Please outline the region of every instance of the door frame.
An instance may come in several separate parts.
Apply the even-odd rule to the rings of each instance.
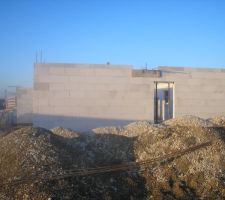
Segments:
[[[154,123],[159,123],[158,114],[158,84],[163,83],[167,83],[168,85],[168,102],[169,106],[168,107],[168,111],[169,115],[171,115],[170,110],[170,101],[171,103],[170,96],[170,92],[169,87],[170,89],[170,84],[174,85],[172,86],[173,90],[173,103],[172,107],[173,109],[172,116],[169,117],[171,118],[169,119],[174,118],[175,114],[174,115],[175,107],[175,86],[174,81],[154,81]]]

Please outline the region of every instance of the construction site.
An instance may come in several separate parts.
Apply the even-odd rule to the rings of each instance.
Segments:
[[[129,66],[97,65],[63,64],[34,64],[34,88],[17,88],[15,97],[10,97],[1,101],[0,124],[0,199],[5,200],[17,199],[19,200],[97,199],[111,200],[116,199],[175,199],[225,199],[225,91],[223,85],[225,85],[225,72],[221,69],[174,68],[170,67],[160,67],[156,70],[134,70]]]

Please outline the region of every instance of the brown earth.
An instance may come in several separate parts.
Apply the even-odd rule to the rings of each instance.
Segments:
[[[58,127],[50,131],[40,128],[25,127],[13,130],[9,132],[0,138],[0,182],[1,186],[0,193],[0,199],[41,199],[103,199],[107,200],[114,199],[219,199],[225,199],[225,127],[223,123],[224,117],[219,117],[207,120],[192,116],[186,116],[180,118],[169,120],[160,125],[153,125],[148,122],[136,122],[123,127],[108,127],[96,128],[91,133],[81,134],[71,130]],[[211,140],[212,145],[179,157],[155,163],[144,168],[140,165],[139,170],[122,171],[91,175],[87,176],[71,177],[58,180],[53,180],[58,176],[64,174],[71,169],[88,169],[86,168],[121,164],[128,162],[138,162],[162,156],[175,151],[180,151]],[[52,177],[52,180],[45,180],[45,177]],[[26,180],[23,182],[18,182],[18,180]]]

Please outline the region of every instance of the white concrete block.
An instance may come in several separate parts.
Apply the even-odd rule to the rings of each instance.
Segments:
[[[66,84],[60,83],[50,83],[49,86],[49,90],[52,91],[62,91],[66,88],[65,87],[64,85]]]
[[[38,90],[45,91],[49,90],[49,83],[36,82],[35,84],[34,82],[34,90]]]
[[[50,66],[49,69],[49,74],[52,75],[58,75],[62,76],[65,75],[65,70],[64,66]]]
[[[200,70],[183,68],[183,69],[172,68],[163,73],[163,76],[159,78],[132,78],[130,67],[121,68],[121,66],[93,65],[67,64],[48,64],[47,68],[51,70],[45,74],[40,70],[36,70],[34,79],[35,83],[50,83],[49,87],[50,91],[39,91],[35,90],[33,109],[37,110],[37,107],[44,108],[38,101],[39,97],[45,95],[48,100],[50,107],[54,107],[53,111],[49,110],[48,115],[54,115],[56,118],[51,118],[53,125],[59,123],[63,125],[70,126],[72,121],[79,127],[83,129],[87,121],[92,126],[103,123],[107,119],[108,121],[121,120],[124,122],[131,120],[154,120],[154,93],[155,81],[170,81],[175,83],[175,115],[188,114],[199,114],[199,116],[209,116],[215,113],[223,113],[223,103],[225,100],[225,90],[221,86],[225,86],[225,82],[224,73],[218,70]],[[41,124],[47,123],[45,118]]]

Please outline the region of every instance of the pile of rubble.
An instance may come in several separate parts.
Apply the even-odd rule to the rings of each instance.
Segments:
[[[202,119],[195,117],[188,116],[177,119],[172,119],[165,122],[166,126],[164,127],[153,128],[151,132],[147,132],[138,136],[134,147],[136,155],[137,161],[145,160],[151,158],[167,154],[171,152],[178,151],[200,144],[210,141],[213,143],[208,147],[180,157],[172,161],[159,166],[154,166],[144,173],[146,183],[154,198],[152,199],[161,199],[162,195],[166,199],[200,199],[224,199],[225,195],[225,142],[224,138],[225,132],[225,128],[223,129],[214,127],[211,123]]]
[[[147,121],[137,121],[139,122],[134,122],[122,127],[110,126],[112,127],[101,127],[93,129],[92,132],[96,134],[109,134],[120,135],[128,137],[134,137],[140,135],[142,133],[149,131],[152,127],[151,128],[151,123]]]
[[[107,200],[116,199],[225,199],[225,142],[224,138],[225,132],[220,119],[220,127],[217,118],[208,120],[204,120],[200,118],[192,116],[187,116],[179,118],[169,120],[160,125],[155,125],[145,121],[132,123],[126,126],[120,127],[103,127],[94,129],[90,132],[81,134],[65,128],[55,128],[50,131],[39,128],[26,127],[13,131],[0,139],[0,182],[1,186],[0,195],[0,199],[103,199]],[[82,176],[72,176],[75,171],[79,169],[83,172],[103,166],[112,166],[130,163],[137,163],[167,155],[173,152],[181,151],[209,141],[211,145],[176,158],[164,159],[163,160],[144,167],[140,165],[138,170],[121,171]],[[19,181],[17,180],[28,180],[19,184],[9,185]],[[62,177],[70,172],[71,176]],[[47,181],[45,177],[51,177]]]
[[[57,127],[50,130],[55,134],[59,136],[62,136],[64,138],[72,138],[79,137],[79,133],[77,133],[74,131],[70,129],[59,127]]]
[[[147,193],[144,183],[144,179],[136,172],[125,172],[101,174],[93,176],[83,176],[61,179],[57,180],[58,177],[68,173],[68,170],[84,169],[105,165],[111,165],[134,160],[132,150],[133,139],[122,136],[117,136],[109,134],[105,135],[85,134],[78,137],[67,138],[70,130],[60,128],[63,132],[56,134],[47,130],[39,128],[25,127],[10,133],[0,139],[0,199],[35,199],[39,200],[54,199],[123,199],[130,197],[136,199],[143,199]],[[46,180],[46,177],[51,178]]]
[[[42,183],[41,181],[36,183],[35,177],[38,175],[42,176],[44,178],[46,174],[51,173],[53,177],[54,175],[62,173],[64,162],[71,164],[72,156],[68,150],[63,148],[55,135],[48,131],[44,129],[38,128],[26,127],[14,131],[8,134],[0,139],[0,177],[1,189],[0,193],[1,199],[28,199],[32,198],[37,199],[47,199],[51,193],[51,187],[47,184]],[[30,180],[22,184],[10,185],[17,181],[19,180]]]
[[[218,126],[225,126],[225,116],[216,116],[216,117],[209,119],[212,123]]]
[[[184,116],[183,116],[168,120],[162,123],[165,125],[172,126],[189,126],[194,127],[192,126],[197,127],[212,127],[213,125],[214,124],[209,121],[211,120],[205,120],[199,117],[188,115]]]

